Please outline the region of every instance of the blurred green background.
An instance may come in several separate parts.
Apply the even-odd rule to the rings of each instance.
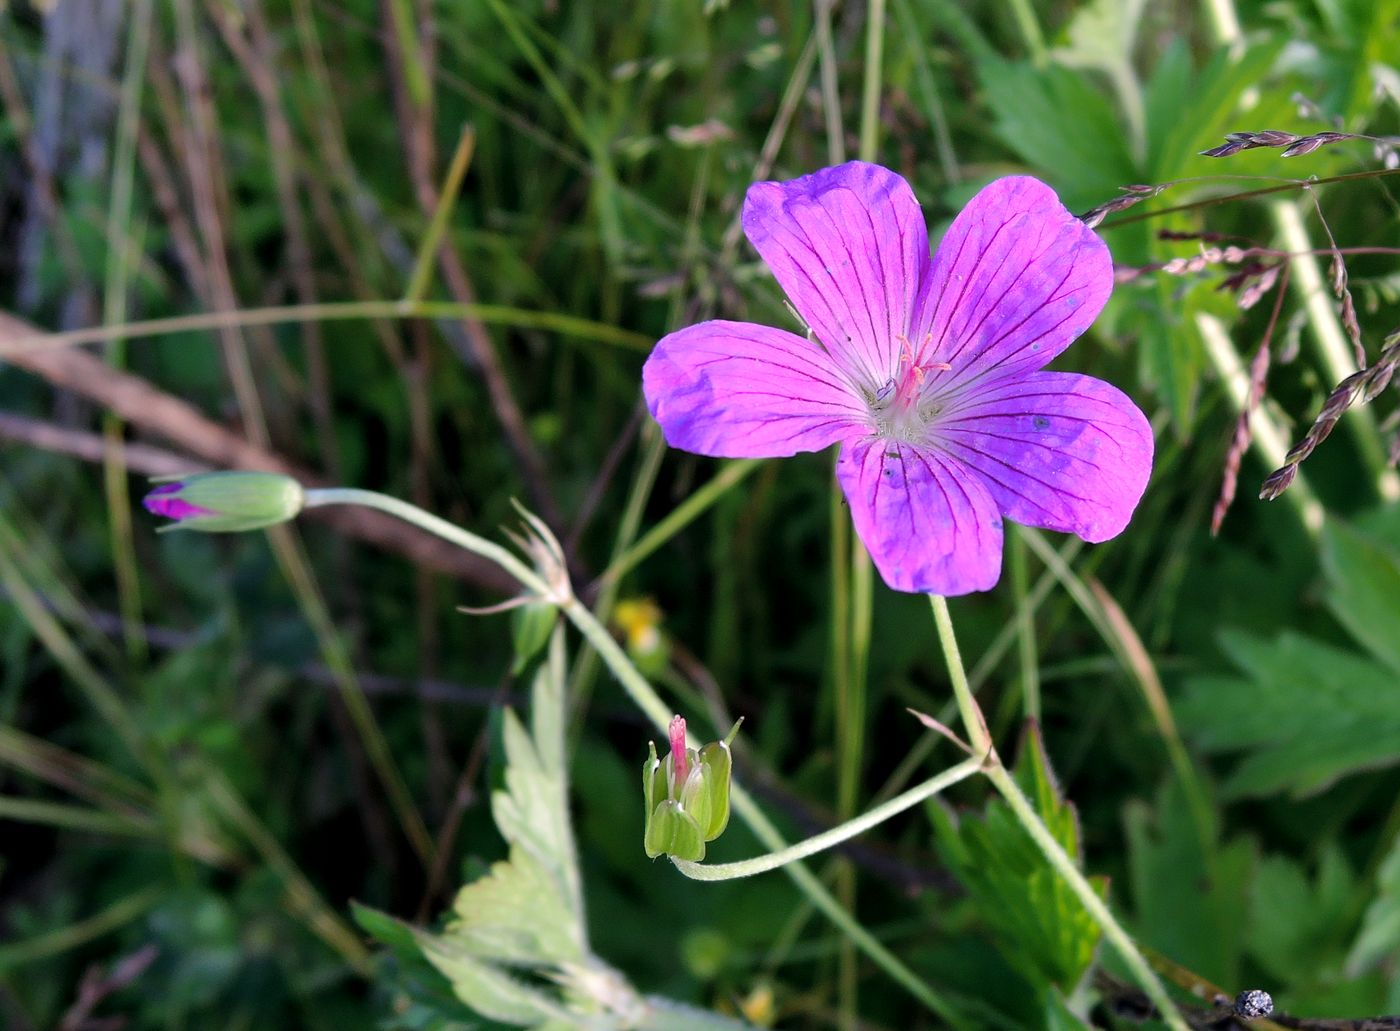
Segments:
[[[936,236],[981,184],[1011,171],[1040,175],[1078,213],[1113,200],[1125,184],[1175,184],[1103,222],[1122,280],[1104,316],[1056,367],[1095,372],[1131,393],[1158,429],[1158,462],[1144,502],[1120,539],[1092,548],[1047,534],[1010,537],[1002,585],[954,604],[962,645],[1007,758],[1035,716],[1086,859],[1142,946],[1229,993],[1262,986],[1295,1015],[1351,1018],[1400,1011],[1400,549],[1393,389],[1345,416],[1282,500],[1257,502],[1257,486],[1358,359],[1339,312],[1349,294],[1368,363],[1398,323],[1397,198],[1386,142],[1343,141],[1285,160],[1275,148],[1201,158],[1230,131],[1396,133],[1400,4],[1392,0],[741,3],[718,0],[340,0],[0,0],[0,1027],[28,1028],[485,1027],[412,957],[382,955],[351,918],[351,900],[430,927],[460,885],[506,854],[486,801],[502,777],[500,706],[524,703],[509,617],[460,614],[508,596],[509,580],[395,525],[311,520],[265,536],[160,535],[136,502],[153,473],[269,463],[411,499],[490,538],[515,521],[513,497],[543,515],[569,551],[576,587],[605,611],[669,701],[707,739],[746,716],[735,768],[792,837],[823,829],[955,758],[904,711],[942,712],[949,690],[924,600],[876,588],[866,694],[854,702],[837,653],[848,601],[828,456],[742,467],[663,451],[640,403],[639,368],[653,340],[670,330],[715,315],[789,325],[780,294],[736,224],[749,182],[798,175],[866,151],[911,180]],[[777,1027],[944,1027],[813,912],[784,876],[697,885],[644,858],[638,770],[653,732],[611,680],[584,661],[570,683],[573,803],[593,948],[640,988]],[[1097,936],[1034,893],[982,785],[968,784],[814,864],[866,927],[976,1027],[1128,1026],[1134,993],[1112,961],[1086,975]],[[1263,341],[1273,358],[1253,446],[1233,444],[1245,372]],[[1224,469],[1239,464],[1239,498],[1211,536]],[[710,850],[720,860],[761,851],[738,825]],[[679,529],[662,522],[703,487],[704,511]],[[640,561],[605,570],[658,524]],[[1168,264],[1232,245],[1250,253]]]

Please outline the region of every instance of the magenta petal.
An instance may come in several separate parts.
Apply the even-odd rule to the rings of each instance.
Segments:
[[[930,357],[953,366],[942,386],[951,389],[983,376],[1040,369],[1093,323],[1114,285],[1110,252],[1096,234],[1071,214],[1047,185],[1029,177],[1007,177],[994,182],[981,190],[954,220],[933,258],[927,302],[916,333],[920,340],[931,333],[934,344]]]
[[[867,431],[869,420],[866,405],[831,358],[808,340],[786,331],[745,323],[712,320],[671,333],[658,343],[643,368],[643,388],[649,409],[672,447],[715,457],[781,457],[824,448],[845,437]]]
[[[1000,575],[1003,530],[997,506],[978,476],[931,448],[870,438],[847,442],[842,448],[836,473],[850,506],[855,528],[886,583],[895,590],[953,595],[992,589]]]
[[[790,181],[755,183],[747,193],[743,214],[743,228],[798,312],[832,356],[862,384],[877,390],[893,376],[916,311],[916,301],[930,262],[924,216],[906,180],[889,170],[869,163],[851,162]]]
[[[1004,515],[1020,523],[1076,534],[1092,543],[1109,539],[1123,530],[1142,496],[1151,471],[1154,446],[1152,430],[1145,416],[1123,392],[1103,381],[1083,375],[1053,372],[1037,372],[992,384],[940,419],[934,432],[940,447],[979,474]]]
[[[169,483],[155,487],[143,499],[143,506],[148,512],[178,521],[201,516],[212,515],[210,511],[172,495],[182,489],[179,483]]]

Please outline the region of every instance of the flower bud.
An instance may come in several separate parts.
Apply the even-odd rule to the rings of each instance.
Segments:
[[[188,475],[160,482],[143,500],[144,507],[152,513],[170,518],[174,521],[159,530],[189,529],[207,532],[234,532],[257,529],[288,521],[300,512],[304,504],[304,493],[300,484],[289,476],[276,473],[244,471],[224,471]]]
[[[715,839],[726,829],[729,817],[732,760],[729,747],[738,730],[741,720],[723,740],[710,743],[697,750],[685,747],[685,720],[677,715],[670,724],[671,752],[664,761],[658,758],[654,743],[649,744],[650,754],[642,772],[646,817],[644,848],[650,858],[665,855],[694,862],[702,860],[705,854],[705,843]]]

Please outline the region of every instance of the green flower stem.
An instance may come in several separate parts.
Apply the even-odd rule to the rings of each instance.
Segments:
[[[1085,878],[1073,860],[1048,830],[1032,805],[1002,764],[996,753],[981,713],[972,695],[958,647],[946,599],[937,595],[929,595],[954,692],[969,739],[976,753],[986,757],[984,772],[1010,806],[1014,814],[1045,857],[1062,877],[1100,927],[1168,1025],[1176,1031],[1191,1031],[1162,984],[1132,940]]]
[[[315,488],[306,490],[304,507],[308,508],[339,504],[359,505],[384,511],[462,548],[496,563],[531,591],[547,596],[551,593],[548,585],[528,566],[507,549],[475,535],[414,505],[381,493],[357,488]]]
[[[873,828],[888,819],[914,806],[978,772],[983,762],[975,756],[960,763],[859,816],[825,832],[816,835],[781,850],[750,859],[728,863],[709,865],[673,858],[672,862],[682,874],[694,880],[721,881],[751,876],[770,871],[830,848]]]
[[[306,507],[334,504],[357,504],[383,511],[498,564],[532,593],[555,602],[611,670],[627,694],[658,730],[664,733],[673,715],[665,703],[637,670],[608,631],[580,601],[571,595],[562,598],[546,581],[511,552],[411,504],[376,492],[352,488],[325,488],[306,491]],[[806,866],[793,861],[783,868],[812,903],[820,910],[881,969],[952,1028],[971,1028],[971,1024],[950,1004],[853,918]],[[754,800],[737,782],[731,789],[732,810],[748,825],[764,846],[774,851],[785,849],[788,844]],[[699,746],[699,739],[691,734],[689,744]]]

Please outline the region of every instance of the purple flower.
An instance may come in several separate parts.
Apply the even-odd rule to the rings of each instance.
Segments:
[[[1091,324],[1111,294],[1111,259],[1101,239],[1065,209],[1049,186],[1029,177],[1004,177],[980,191],[954,221],[931,260],[923,214],[906,180],[882,166],[852,162],[790,181],[756,183],[747,191],[743,228],[809,328],[808,337],[755,324],[716,320],[689,327],[662,338],[645,364],[643,382],[648,405],[672,447],[717,457],[780,457],[842,444],[836,471],[859,534],[886,582],[896,590],[953,595],[992,588],[999,579],[1004,518],[1077,535],[1094,543],[1123,530],[1143,492],[1152,466],[1153,436],[1144,415],[1122,391],[1093,377],[1041,370]]]

